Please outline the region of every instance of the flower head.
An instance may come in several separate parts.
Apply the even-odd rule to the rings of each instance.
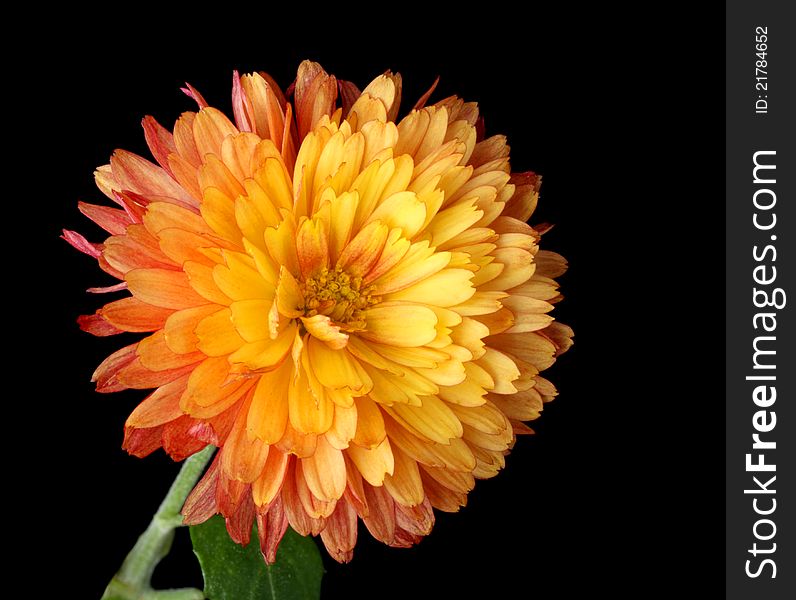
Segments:
[[[431,531],[435,509],[457,512],[477,479],[495,476],[518,435],[531,432],[526,425],[557,392],[540,373],[571,345],[571,330],[548,315],[559,296],[554,279],[566,270],[562,256],[538,248],[543,230],[526,224],[536,205],[541,178],[531,172],[511,174],[505,137],[483,138],[477,105],[452,97],[425,107],[426,96],[397,123],[402,78],[387,71],[360,92],[352,83],[336,80],[317,64],[304,61],[299,69],[291,102],[267,74],[233,75],[233,122],[188,87],[201,110],[182,114],[171,133],[149,116],[142,123],[155,163],[120,149],[95,173],[98,186],[119,208],[80,203],[81,211],[112,235],[97,245],[72,231],[64,232],[68,242],[96,259],[120,284],[91,291],[128,293],[78,321],[83,329],[99,336],[141,331],[148,336],[110,355],[93,374],[99,392],[155,388],[126,420],[124,448],[141,457],[161,447],[178,461],[212,443],[221,449],[182,509],[187,523],[199,523],[220,511],[234,540],[246,544],[256,518],[264,556],[271,562],[288,523],[301,534],[320,534],[331,555],[342,562],[351,558],[360,517],[374,537],[392,546],[409,547]]]

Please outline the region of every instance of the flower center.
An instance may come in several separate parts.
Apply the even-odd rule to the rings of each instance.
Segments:
[[[380,298],[372,296],[372,286],[363,287],[361,276],[353,277],[338,267],[334,269],[324,268],[319,272],[302,283],[305,316],[310,317],[320,314],[328,316],[333,322],[345,326],[346,331],[363,330],[365,326],[364,310],[378,302]]]

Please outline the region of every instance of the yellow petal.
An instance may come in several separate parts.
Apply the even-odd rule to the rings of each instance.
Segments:
[[[445,402],[434,396],[423,396],[422,405],[418,407],[407,404],[396,404],[391,407],[385,407],[384,410],[397,421],[422,438],[440,443],[445,444],[452,438],[462,437],[462,426],[460,421]]]
[[[421,346],[433,340],[436,336],[437,315],[430,309],[423,306],[381,303],[365,311],[366,331],[359,333],[361,337],[381,343],[402,347]]]
[[[280,332],[276,339],[267,339],[242,345],[239,349],[229,356],[229,362],[242,364],[251,370],[267,369],[280,363],[289,351],[296,336],[297,328],[294,322]]]
[[[316,315],[312,317],[301,317],[302,322],[307,330],[313,337],[326,343],[328,347],[334,350],[338,350],[343,348],[347,345],[349,338],[348,334],[342,332],[339,326],[333,324],[328,316],[322,315]]]
[[[358,203],[358,194],[355,192],[346,192],[333,198],[330,203],[330,220],[334,225],[330,228],[329,235],[329,259],[331,263],[336,263],[342,251],[350,241],[353,225],[353,221]]]
[[[428,304],[441,307],[450,307],[464,302],[472,297],[476,290],[471,283],[472,273],[464,269],[452,269],[448,268],[440,271],[402,290],[388,295],[384,300],[393,301],[403,301]]]
[[[267,158],[262,165],[254,172],[254,180],[259,186],[276,209],[285,209],[290,210],[293,206],[293,191],[290,179],[283,162],[280,158]],[[262,144],[266,144],[265,140]]]
[[[507,290],[526,282],[534,273],[536,266],[532,263],[533,259],[532,255],[528,251],[518,248],[499,248],[494,251],[495,261],[506,265],[500,275],[499,275],[479,288],[484,291],[499,290]]]
[[[474,380],[466,378],[461,382],[452,386],[441,386],[438,394],[440,398],[450,404],[454,404],[464,406],[479,406],[485,403],[485,398],[486,390]],[[465,365],[465,372],[467,373],[470,362]]]
[[[463,317],[460,325],[452,329],[451,338],[453,342],[468,349],[473,356],[473,359],[479,359],[485,352],[483,338],[489,335],[489,329],[482,323],[474,319],[467,317]]]
[[[213,279],[220,290],[234,301],[238,300],[261,299],[269,301],[273,300],[275,292],[274,288],[262,277],[250,257],[241,253],[231,252],[225,252],[226,265],[216,265],[213,270]]]
[[[450,261],[451,256],[450,252],[435,252],[429,245],[427,241],[423,241],[411,245],[402,259],[391,269],[373,281],[374,293],[381,295],[399,291],[445,268]]]
[[[307,344],[308,362],[320,383],[328,388],[335,389],[347,388],[358,396],[368,393],[373,386],[373,383],[354,357],[345,350],[332,350],[327,345],[316,339],[310,338]]]
[[[426,205],[418,199],[414,192],[402,191],[392,195],[379,204],[366,222],[366,225],[380,220],[390,228],[397,228],[401,229],[404,237],[411,239],[422,229],[426,219]]]
[[[273,259],[279,264],[285,267],[292,273],[297,275],[300,271],[296,249],[296,233],[295,224],[292,218],[285,218],[277,228],[268,228],[265,232],[265,241],[268,251]]]
[[[495,291],[491,292],[476,291],[470,299],[454,307],[453,310],[462,316],[471,316],[489,314],[498,311],[502,306],[500,300],[508,295],[504,292]]]
[[[230,242],[237,245],[241,244],[242,235],[237,223],[235,212],[235,204],[231,198],[215,187],[208,187],[204,191],[202,204],[200,208],[202,217],[217,235]]]
[[[509,353],[524,361],[531,363],[539,370],[544,370],[554,363],[555,346],[549,339],[537,332],[529,332],[522,334],[502,334],[489,338],[488,343]]]
[[[239,334],[246,342],[255,342],[271,338],[270,334],[268,316],[270,312],[273,302],[263,299],[248,299],[233,302],[230,306],[232,323]]]
[[[412,459],[404,452],[393,445],[392,451],[394,458],[394,469],[392,474],[387,474],[384,479],[384,485],[392,497],[400,504],[404,506],[415,506],[421,503],[425,496],[418,466],[416,461]]]
[[[289,411],[290,422],[297,431],[307,434],[319,434],[324,433],[331,427],[334,414],[334,405],[326,396],[316,397],[311,392],[306,373],[302,367],[297,381],[292,381],[288,391]]]
[[[356,406],[353,404],[346,408],[336,403],[335,408],[335,413],[332,426],[325,434],[326,440],[335,448],[342,450],[348,448],[350,442],[356,435],[358,415]]]
[[[361,447],[368,449],[376,448],[384,439],[386,435],[384,421],[381,411],[377,404],[367,396],[355,397],[356,412],[357,416],[356,429],[353,439],[354,443]]]
[[[367,449],[352,443],[345,452],[352,461],[365,480],[372,486],[379,487],[384,484],[385,475],[394,473],[394,458],[389,440],[386,436],[377,447],[371,449]]]
[[[304,299],[300,286],[289,270],[284,265],[280,266],[279,279],[276,291],[276,297],[277,307],[280,313],[289,318],[296,318],[303,315]]]
[[[516,393],[518,389],[511,383],[520,376],[520,371],[512,360],[506,355],[487,346],[486,353],[476,362],[494,379],[494,385],[490,391],[497,393],[506,394]]]

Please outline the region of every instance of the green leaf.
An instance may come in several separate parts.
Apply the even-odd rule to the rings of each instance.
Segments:
[[[266,565],[260,552],[255,522],[251,542],[245,548],[232,541],[226,531],[224,519],[217,515],[201,525],[191,527],[190,532],[194,550],[200,562],[205,583],[204,594],[211,600],[317,600],[320,596],[321,579],[323,574],[323,565],[317,546],[312,538],[300,536],[289,527],[280,544],[274,566]]]

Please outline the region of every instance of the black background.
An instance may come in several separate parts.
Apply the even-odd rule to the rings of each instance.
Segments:
[[[15,403],[33,411],[8,434],[29,436],[14,454],[25,477],[12,514],[27,513],[23,534],[44,546],[53,581],[68,597],[97,598],[147,523],[178,468],[160,452],[141,461],[120,450],[123,422],[144,392],[97,395],[88,379],[102,358],[129,340],[94,338],[77,330],[75,316],[92,312],[109,298],[84,294],[85,287],[111,283],[92,261],[57,238],[63,226],[100,242],[100,231],[77,212],[76,200],[104,203],[91,174],[118,147],[147,154],[139,119],[150,113],[167,126],[194,103],[178,90],[185,80],[198,88],[211,104],[230,111],[231,71],[267,70],[286,87],[302,58],[317,60],[330,72],[363,86],[386,68],[403,73],[405,109],[440,75],[436,99],[455,93],[480,103],[488,134],[508,134],[514,170],[535,170],[544,176],[540,206],[532,220],[557,223],[543,245],[568,257],[572,268],[561,280],[565,301],[556,308],[557,318],[575,327],[575,346],[547,373],[561,393],[533,426],[538,435],[520,439],[498,478],[478,484],[460,514],[439,514],[434,532],[414,550],[394,550],[375,542],[362,527],[353,562],[342,567],[325,557],[324,598],[421,597],[582,597],[599,593],[619,598],[647,597],[651,591],[717,597],[722,594],[722,347],[723,115],[723,21],[683,24],[677,13],[637,15],[631,28],[619,9],[560,6],[489,18],[475,11],[466,22],[432,17],[417,6],[355,26],[339,13],[328,16],[328,27],[306,27],[312,9],[300,6],[288,22],[227,7],[225,18],[203,15],[202,27],[132,13],[107,25],[33,32],[28,42],[48,58],[30,65],[13,91],[18,121],[31,148],[24,158],[32,185],[16,204],[37,236],[31,253],[44,268],[22,265],[25,287],[19,319],[24,327],[30,392],[15,395]],[[174,549],[155,575],[156,586],[202,585],[185,530],[180,532]]]

